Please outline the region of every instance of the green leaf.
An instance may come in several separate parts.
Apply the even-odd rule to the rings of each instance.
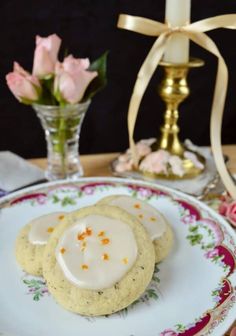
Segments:
[[[205,248],[208,249],[213,248],[214,247],[214,243],[210,243],[206,245]]]
[[[154,273],[156,273],[160,272],[160,270],[158,266],[156,265],[158,264],[155,264]]]
[[[136,300],[132,303],[132,306],[134,306],[139,303],[140,303],[140,300],[138,299]]]
[[[147,292],[149,298],[151,298],[158,299],[158,295],[156,293],[154,289],[148,289]]]
[[[189,226],[189,231],[192,232],[196,232],[198,230],[198,226],[191,226],[190,228]]]
[[[83,194],[82,191],[78,191],[78,197],[82,197]]]
[[[107,73],[106,75],[107,69],[107,61],[108,51],[106,51],[102,56],[93,62],[90,66],[88,70],[91,71],[96,71],[98,72],[98,76],[91,82],[86,90],[85,94],[82,101],[86,101],[90,99],[97,93],[105,87],[107,83]]]
[[[203,235],[199,234],[195,234],[197,235],[188,235],[187,238],[188,239],[190,240],[191,245],[193,245],[193,246],[201,243],[202,239],[203,239]]]
[[[64,51],[64,55],[63,60],[65,58],[69,55],[69,51],[68,46]]]
[[[154,276],[153,276],[152,280],[155,282],[160,283],[160,279],[158,277]]]
[[[41,296],[43,295],[39,292],[36,292],[34,296],[33,297],[34,302],[35,301],[39,301]]]
[[[72,198],[68,197],[64,197],[61,204],[63,205],[61,206],[71,205],[75,205],[76,203]]]
[[[40,97],[38,101],[39,104],[48,105],[54,105],[54,106],[58,105],[57,99],[56,101],[53,91],[54,91],[54,76],[50,75],[49,77],[40,80],[41,83],[42,89]]]
[[[185,326],[181,324],[177,324],[176,327],[177,331],[180,332],[184,332],[186,330]]]
[[[20,97],[20,102],[26,105],[32,105],[35,101],[30,100],[26,99],[28,98]]]
[[[53,203],[58,203],[60,200],[58,196],[57,195],[53,195]]]

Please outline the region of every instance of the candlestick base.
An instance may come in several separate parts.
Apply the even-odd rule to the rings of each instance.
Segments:
[[[182,179],[193,178],[202,173],[203,171],[202,165],[204,165],[205,161],[204,157],[198,153],[190,150],[181,143],[178,136],[180,130],[177,123],[179,116],[178,108],[180,103],[184,101],[189,96],[190,92],[187,81],[187,76],[190,69],[199,67],[204,65],[203,61],[199,59],[191,59],[187,64],[174,64],[163,61],[159,64],[164,68],[164,77],[160,85],[158,92],[166,104],[167,108],[164,115],[164,125],[160,128],[161,134],[153,149],[156,151],[161,149],[166,151],[170,154],[178,157],[181,159],[184,172],[182,176],[177,175],[170,169],[167,174],[155,174],[148,172],[142,172],[146,175],[150,177],[169,179]],[[194,155],[196,160],[192,160],[188,158],[191,154]],[[196,161],[199,163],[196,166]],[[186,152],[188,152],[187,157],[186,156]]]

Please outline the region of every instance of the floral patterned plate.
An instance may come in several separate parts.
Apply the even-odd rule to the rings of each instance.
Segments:
[[[207,206],[191,197],[167,188],[148,183],[112,178],[87,178],[72,184],[64,183],[49,183],[29,188],[2,199],[0,205],[0,335],[5,336],[96,336],[109,336],[164,336],[223,335],[235,320],[236,314],[236,274],[235,270],[236,256],[236,233],[223,219]],[[126,309],[107,317],[87,318],[66,311],[57,304],[48,292],[46,284],[43,279],[24,274],[15,261],[14,252],[14,243],[20,228],[33,218],[49,212],[58,211],[70,211],[93,204],[103,197],[112,194],[124,194],[145,200],[163,213],[171,224],[175,234],[175,243],[171,254],[165,261],[156,266],[152,281],[141,297]]]

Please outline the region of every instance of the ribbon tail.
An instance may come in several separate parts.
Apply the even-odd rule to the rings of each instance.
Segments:
[[[213,17],[198,21],[187,26],[186,27],[187,30],[193,32],[191,33],[201,32],[205,32],[221,28],[232,29],[236,29],[236,14],[228,14],[226,15],[222,15]]]
[[[142,99],[150,80],[154,73],[164,53],[168,37],[165,33],[160,35],[158,39],[156,40],[144,62],[138,74],[129,106],[128,115],[128,121],[129,143],[132,157],[134,166],[137,167],[139,159],[138,157],[136,148],[133,136],[134,136],[134,130],[137,117],[139,109]]]
[[[236,200],[236,188],[235,184],[226,167],[222,151],[221,136],[222,122],[225,102],[228,83],[228,70],[224,60],[217,47],[213,40],[210,39],[206,34],[198,32],[199,33],[186,32],[185,30],[185,34],[189,36],[191,40],[214,55],[218,58],[218,66],[216,82],[212,108],[211,114],[210,129],[210,136],[213,154],[216,166],[223,183],[226,189],[230,194],[232,198]]]

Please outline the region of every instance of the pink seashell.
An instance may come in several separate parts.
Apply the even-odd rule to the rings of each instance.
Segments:
[[[198,168],[202,170],[204,169],[204,165],[200,162],[195,154],[191,152],[187,151],[185,153],[184,151],[184,156],[185,158],[191,160],[189,161],[193,161],[192,162],[196,168]]]
[[[162,173],[167,174],[167,164],[170,156],[168,152],[163,150],[158,150],[158,151],[150,153],[151,154],[147,155],[145,159],[141,162],[140,167],[141,170],[146,171],[153,173]]]
[[[115,168],[115,171],[119,173],[122,173],[127,171],[131,171],[132,169],[132,162],[130,161],[128,162],[118,162]]]
[[[182,161],[178,156],[174,155],[172,156],[170,156],[169,161],[168,161],[171,166],[172,170],[173,173],[178,176],[182,177],[184,175],[185,171],[183,167]]]
[[[130,159],[130,155],[127,153],[123,154],[122,154],[118,157],[118,161],[121,162],[128,162]]]
[[[147,145],[145,143],[139,142],[136,146],[139,158],[146,156],[150,153],[151,153],[151,148]]]

